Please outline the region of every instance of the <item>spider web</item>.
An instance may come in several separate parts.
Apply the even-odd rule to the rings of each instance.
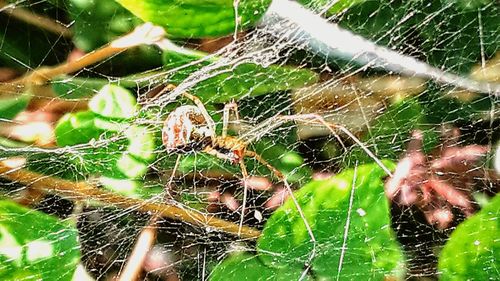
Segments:
[[[124,275],[137,251],[149,248],[136,275],[137,280],[203,280],[214,278],[214,270],[235,253],[246,252],[253,255],[259,252],[256,240],[210,226],[156,214],[147,204],[167,204],[197,214],[208,214],[238,227],[241,219],[244,227],[260,232],[289,194],[286,185],[264,166],[250,158],[245,161],[250,178],[245,181],[238,166],[198,151],[169,155],[161,143],[161,132],[164,120],[177,107],[193,103],[181,95],[184,91],[199,96],[215,123],[218,136],[222,133],[224,105],[234,100],[238,105],[239,121],[234,113],[230,115],[229,134],[249,143],[248,147],[285,174],[292,189],[296,192],[310,182],[385,159],[416,163],[415,150],[426,160],[418,165],[426,168],[458,155],[469,164],[447,164],[436,170],[452,190],[465,194],[469,204],[456,203],[438,195],[424,207],[421,203],[422,190],[413,178],[416,190],[408,193],[421,199],[403,201],[401,192],[388,197],[379,196],[379,201],[390,200],[390,228],[404,254],[403,269],[398,268],[391,272],[401,279],[437,278],[439,252],[457,226],[482,207],[498,191],[498,156],[494,167],[494,153],[499,139],[498,82],[498,4],[494,1],[359,1],[305,1],[309,10],[296,8],[296,2],[276,1],[256,26],[223,38],[168,40],[154,46],[142,46],[104,60],[50,83],[49,92],[34,88],[30,104],[14,118],[0,117],[0,160],[17,169],[29,169],[45,176],[81,182],[120,196],[112,199],[100,194],[84,198],[77,194],[54,192],[31,194],[36,181],[11,180],[4,171],[0,184],[3,198],[16,201],[75,224],[81,258],[73,279],[108,280]],[[70,56],[80,56],[133,30],[141,21],[113,2],[108,8],[97,5],[94,1],[12,1],[12,6],[0,6],[2,66],[0,78],[7,82],[24,72],[64,62]],[[137,111],[133,117],[88,142],[55,148],[54,127],[64,114],[88,110],[88,102],[100,89],[78,82],[79,78],[118,84],[131,90],[137,101]],[[354,189],[343,209],[342,235],[338,237],[340,260],[330,265],[336,269],[337,276],[318,276],[314,266],[302,261],[299,278],[349,280],[359,278],[357,272],[345,271],[350,266],[341,262],[355,259],[361,249],[345,247],[347,241],[360,238],[348,228],[350,218],[364,210],[353,208]],[[130,128],[143,128],[155,138],[154,159],[145,161],[147,171],[134,178],[114,177],[112,162],[123,156],[132,137],[140,139],[142,131],[129,137]],[[10,7],[32,11],[72,26],[74,34],[67,38],[22,22],[8,11]],[[297,118],[306,115],[318,115],[338,127],[328,128],[316,120]],[[323,256],[320,247],[305,253],[313,262]],[[99,17],[107,19],[102,36],[95,31]],[[313,222],[300,215],[301,227],[314,228]],[[252,281],[253,275],[240,274],[235,265],[233,276]],[[161,89],[168,83],[176,83],[177,89],[159,94]],[[65,95],[57,95],[56,85],[70,85]],[[177,61],[174,55],[161,59],[162,53],[188,54]],[[277,271],[271,279],[284,279],[287,273]],[[430,181],[430,174],[419,175],[422,183]],[[196,56],[191,50],[204,51],[208,56]],[[372,264],[361,260],[360,270]],[[82,89],[92,95],[77,96]],[[356,48],[367,48],[370,52],[360,53]],[[244,186],[249,192],[244,203]]]

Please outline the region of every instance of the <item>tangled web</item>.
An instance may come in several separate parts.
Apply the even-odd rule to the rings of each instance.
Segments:
[[[291,280],[407,280],[449,279],[492,280],[498,278],[498,229],[500,169],[499,124],[500,70],[498,2],[486,0],[397,1],[393,0],[236,1],[94,1],[90,0],[30,1],[0,1],[0,195],[0,276],[2,280]]]

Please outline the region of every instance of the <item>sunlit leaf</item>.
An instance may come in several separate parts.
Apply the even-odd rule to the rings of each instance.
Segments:
[[[122,87],[115,85],[110,84],[105,86],[89,101],[89,109],[95,113],[99,115],[107,118],[120,119],[129,119],[133,117],[137,112],[137,104],[135,98],[130,91]]]
[[[129,143],[127,148],[127,152],[131,155],[145,161],[151,161],[155,156],[154,152],[156,148],[155,138],[153,134],[146,127],[136,126],[132,126],[126,130],[125,135]]]
[[[14,97],[4,98],[0,98],[0,119],[13,119],[15,116],[26,108],[31,98],[31,96],[26,94],[27,95],[21,95]]]
[[[23,207],[11,201],[0,201],[0,279],[5,280],[71,280],[80,258],[80,254],[76,228],[49,215]]]
[[[95,113],[88,111],[81,111],[83,112],[71,113],[67,114],[60,119],[57,124],[55,129],[55,133],[56,141],[59,146],[66,146],[78,144],[86,143],[93,139],[98,139],[99,137],[104,131],[95,126],[95,121],[97,117]]]
[[[500,232],[500,194],[493,199],[482,210],[462,223],[453,232],[440,254],[439,259],[438,267],[441,274],[440,280],[490,280],[495,276],[499,277],[498,266],[498,262],[500,259],[500,245],[498,239],[498,235]]]
[[[199,37],[218,36],[230,34],[235,31],[235,18],[233,0],[205,0],[201,1],[193,0],[148,0],[144,1],[122,0],[116,0],[121,4],[141,19],[162,26],[166,29],[168,35],[174,37]],[[263,14],[271,2],[270,0],[241,0],[238,6],[238,16],[240,19],[239,29],[247,28],[253,25]]]
[[[237,253],[232,254],[221,263],[217,265],[210,275],[210,280],[214,281],[231,280],[299,280],[301,276],[301,268],[291,268],[284,270],[277,269],[269,267],[263,264],[257,256],[246,253]]]
[[[403,256],[391,227],[389,203],[384,194],[383,183],[384,171],[374,163],[347,170],[329,179],[311,182],[295,193],[300,206],[317,242],[315,251],[303,219],[290,199],[270,217],[257,244],[259,254],[265,264],[271,267],[281,268],[300,267],[309,260],[311,253],[317,253],[312,262],[312,269],[317,277],[330,279],[337,275],[342,280],[347,280],[355,275],[362,280],[372,279],[381,280],[386,276],[400,275]],[[390,162],[385,162],[386,166],[393,167]]]
[[[257,64],[249,63],[234,65],[221,66],[215,71],[220,74],[202,80],[191,88],[191,92],[206,102],[226,102],[244,97],[253,96],[298,88],[317,82],[319,78],[318,74],[308,69],[273,65],[265,67]],[[172,50],[163,52],[164,64],[166,68],[174,68],[192,62],[203,59],[206,54],[198,51],[187,50],[183,53]],[[204,66],[217,61],[217,56],[207,61],[200,62],[188,67],[180,69],[170,78],[173,83],[180,83],[192,73]]]
[[[286,176],[289,183],[300,183],[307,182],[310,178],[312,173],[311,168],[304,164],[304,159],[296,152],[289,149],[284,145],[277,143],[273,143],[271,147],[272,140],[264,139],[252,144],[258,154],[260,155],[274,167],[280,171]],[[239,166],[220,159],[216,157],[208,155],[204,153],[183,155],[178,170],[183,173],[190,173],[194,171],[218,171],[222,173],[226,173],[241,174]],[[262,165],[250,157],[247,157],[245,162],[249,170],[254,171],[257,167],[260,174],[272,177],[276,176],[266,167]],[[171,160],[169,163],[172,169],[174,165]]]

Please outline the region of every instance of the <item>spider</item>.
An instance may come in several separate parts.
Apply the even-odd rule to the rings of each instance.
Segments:
[[[334,129],[338,129],[354,140],[359,145],[391,176],[391,173],[375,155],[344,127],[326,122],[319,114],[278,115],[262,122],[245,134],[249,139],[227,135],[230,113],[234,110],[236,121],[240,121],[237,104],[232,102],[225,105],[223,111],[223,126],[221,135],[216,135],[215,123],[200,99],[184,91],[181,95],[192,101],[194,105],[182,105],[171,111],[164,122],[162,133],[162,141],[167,153],[184,153],[188,151],[201,151],[240,166],[244,184],[243,201],[240,222],[240,230],[243,223],[247,197],[247,185],[248,174],[244,159],[248,157],[254,159],[269,169],[279,180],[283,182],[307,230],[313,245],[313,250],[309,259],[310,261],[314,255],[316,240],[302,210],[293,194],[284,174],[265,160],[257,153],[248,149],[249,142],[260,137],[271,130],[291,121],[298,121],[311,124],[318,124],[326,127],[338,138]],[[177,87],[173,85],[168,85],[158,93],[158,95],[172,91]]]

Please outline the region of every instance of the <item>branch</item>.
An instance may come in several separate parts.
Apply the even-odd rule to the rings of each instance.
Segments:
[[[152,247],[156,239],[156,230],[155,225],[157,221],[157,216],[153,214],[153,217],[148,224],[144,228],[139,235],[137,239],[134,247],[128,259],[128,260],[120,274],[118,281],[133,281],[137,280],[140,273],[143,267],[144,260],[146,259],[148,253]]]
[[[18,92],[31,85],[42,85],[57,76],[65,74],[73,73],[98,62],[129,49],[144,44],[155,44],[164,38],[165,32],[161,27],[155,26],[150,23],[146,23],[135,28],[132,32],[117,39],[100,48],[85,55],[74,61],[69,61],[62,64],[50,67],[40,67],[29,72],[17,79],[7,83],[0,83],[0,95],[7,93]]]
[[[51,18],[40,15],[28,10],[15,6],[15,4],[10,4],[4,1],[0,1],[0,12],[4,12],[9,14],[15,18],[37,27],[67,38],[73,37],[72,31],[64,25],[56,21]]]
[[[71,200],[93,200],[125,209],[132,209],[143,212],[152,214],[156,214],[161,217],[178,220],[191,224],[211,228],[238,236],[239,225],[207,214],[170,205],[150,202],[144,200],[125,197],[96,187],[84,182],[73,182],[44,175],[23,169],[9,167],[4,162],[0,162],[0,177],[22,184],[35,189],[58,194]],[[250,227],[242,226],[240,238],[255,239],[260,236],[260,231]]]

